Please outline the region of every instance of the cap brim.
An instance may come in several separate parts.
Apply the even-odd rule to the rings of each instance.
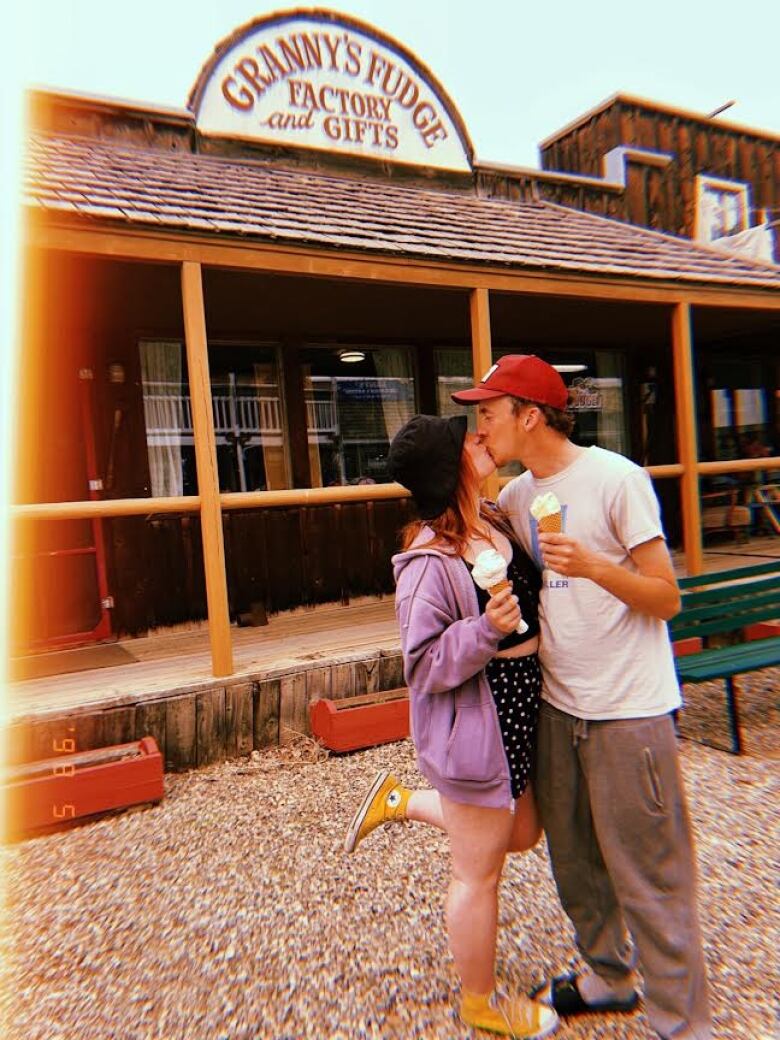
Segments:
[[[451,399],[457,403],[467,404],[488,399],[507,396],[507,391],[503,390],[492,390],[485,388],[478,387],[458,392],[451,394]]]

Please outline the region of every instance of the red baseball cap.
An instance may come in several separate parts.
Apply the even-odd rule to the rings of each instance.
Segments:
[[[505,355],[496,362],[481,379],[479,386],[451,394],[452,400],[458,403],[467,404],[508,395],[548,405],[559,410],[565,410],[568,400],[568,391],[562,377],[551,365],[534,355]]]

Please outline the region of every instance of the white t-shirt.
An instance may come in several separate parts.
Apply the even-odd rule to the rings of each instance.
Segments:
[[[665,621],[637,612],[588,578],[567,578],[545,570],[540,599],[540,660],[544,677],[543,698],[564,712],[589,720],[648,717],[664,714],[680,706],[681,698]],[[562,504],[563,531],[616,564],[637,572],[628,551],[653,538],[664,537],[657,500],[648,474],[624,456],[592,446],[564,470],[546,479],[536,479],[529,470],[510,482],[500,493],[498,503],[509,515],[520,542],[542,568],[536,522],[528,508],[537,495],[552,490]]]

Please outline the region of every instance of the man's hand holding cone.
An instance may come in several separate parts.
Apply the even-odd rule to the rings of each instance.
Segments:
[[[544,495],[537,496],[532,503],[530,509],[536,519],[540,547],[548,581],[552,573],[565,577],[592,577],[593,569],[598,559],[596,555],[585,549],[577,540],[562,533],[562,508],[554,493],[549,492]]]

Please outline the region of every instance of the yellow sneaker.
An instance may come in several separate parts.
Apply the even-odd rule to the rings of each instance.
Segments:
[[[523,996],[510,998],[495,991],[488,995],[470,993],[464,990],[461,1002],[460,1016],[465,1023],[475,1028],[503,1035],[519,1040],[541,1040],[555,1032],[559,1024],[558,1015],[552,1008]]]
[[[387,822],[400,822],[406,818],[406,808],[411,791],[400,784],[396,778],[387,770],[382,770],[377,775],[362,804],[351,821],[344,844],[346,852],[353,852],[361,841],[378,826]]]

